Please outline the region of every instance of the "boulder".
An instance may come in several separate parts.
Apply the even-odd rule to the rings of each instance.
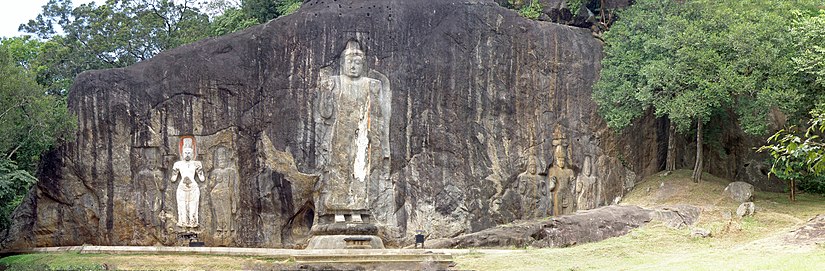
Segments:
[[[732,199],[738,202],[742,203],[752,201],[754,192],[754,186],[748,183],[739,181],[737,182],[732,182],[725,188],[724,192]]]
[[[612,205],[595,209],[578,212],[574,214],[545,219],[526,221],[496,227],[478,232],[445,239],[429,240],[424,244],[426,248],[458,248],[481,247],[565,247],[583,243],[596,242],[612,237],[620,236],[651,221],[653,211],[635,206],[628,206]]]
[[[653,217],[654,221],[659,221],[668,227],[676,229],[694,225],[698,220],[701,210],[699,207],[688,205],[675,205],[677,206],[664,207],[654,210]]]
[[[691,237],[696,238],[707,238],[712,236],[712,235],[711,231],[706,229],[700,228],[694,228],[691,232]]]
[[[745,202],[741,204],[740,204],[736,211],[736,215],[741,218],[742,217],[753,215],[755,212],[755,204],[752,202]]]
[[[782,236],[784,243],[790,244],[807,246],[810,245],[817,245],[821,249],[822,244],[825,244],[825,214],[820,214],[808,220],[803,226],[792,231]]]

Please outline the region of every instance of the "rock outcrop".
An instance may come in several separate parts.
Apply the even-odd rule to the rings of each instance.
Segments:
[[[425,242],[425,247],[432,248],[461,248],[484,247],[565,247],[574,245],[599,241],[612,237],[625,235],[631,230],[639,227],[651,221],[656,211],[649,210],[635,206],[625,206],[613,205],[590,210],[582,211],[575,214],[540,220],[522,221],[452,238],[438,239]]]
[[[745,182],[738,181],[730,183],[725,189],[724,193],[734,200],[741,203],[753,201],[754,186],[750,184]]]
[[[426,230],[436,237],[455,236],[541,215],[534,212],[536,204],[553,204],[552,197],[562,198],[571,210],[607,205],[625,194],[639,177],[658,171],[660,128],[651,116],[638,123],[642,124],[618,137],[607,129],[590,97],[591,85],[597,80],[602,46],[587,29],[527,20],[489,0],[374,0],[360,1],[308,0],[296,13],[240,32],[176,48],[128,68],[86,72],[77,77],[68,97],[70,111],[79,118],[77,136],[44,157],[40,178],[13,217],[14,222],[3,244],[3,248],[91,244],[104,245],[174,245],[183,244],[185,230],[177,226],[175,186],[170,182],[173,164],[180,159],[181,138],[191,136],[196,140],[195,160],[201,161],[206,180],[200,180],[199,237],[209,245],[264,247],[303,247],[317,218],[318,178],[323,175],[317,106],[324,72],[337,72],[341,52],[349,41],[358,41],[364,52],[365,72],[391,90],[387,117],[388,158],[380,161],[381,169],[370,176],[366,200],[379,233],[389,247],[410,242],[416,229]],[[548,170],[553,169],[554,153],[566,153],[565,172],[579,176],[585,160],[592,161],[586,179],[562,178],[564,191],[549,190]],[[220,184],[215,180],[237,181],[238,189]],[[589,186],[577,191],[576,182]],[[587,198],[573,194],[587,190]]]

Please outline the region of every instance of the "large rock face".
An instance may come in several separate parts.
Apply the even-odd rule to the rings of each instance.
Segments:
[[[175,245],[184,242],[177,222],[176,185],[171,182],[173,165],[180,160],[180,138],[195,137],[195,160],[202,162],[206,180],[200,180],[199,237],[209,245],[265,247],[299,247],[305,245],[309,230],[317,220],[318,181],[324,170],[322,143],[318,130],[318,98],[325,72],[338,73],[341,54],[349,41],[356,40],[364,51],[365,67],[392,92],[386,106],[388,156],[369,181],[366,201],[388,247],[410,241],[416,229],[426,230],[434,237],[451,237],[534,216],[536,206],[552,204],[554,195],[565,208],[606,206],[622,195],[641,176],[658,170],[657,126],[642,125],[616,139],[598,116],[589,94],[598,74],[602,45],[585,29],[527,20],[491,1],[442,0],[346,1],[310,0],[294,14],[227,36],[206,40],[169,51],[125,69],[86,72],[78,76],[69,96],[69,108],[80,119],[76,140],[65,144],[45,157],[40,179],[16,214],[3,247],[78,245]],[[549,191],[549,171],[565,175],[556,183],[566,191]],[[567,157],[564,170],[554,160],[562,153]],[[581,174],[586,159],[589,172]],[[229,184],[237,179],[237,192]]]

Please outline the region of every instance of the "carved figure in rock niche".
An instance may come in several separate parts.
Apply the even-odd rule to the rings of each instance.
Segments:
[[[209,179],[212,185],[210,194],[212,201],[215,217],[217,232],[227,232],[235,230],[235,214],[237,214],[239,190],[239,175],[234,165],[230,164],[231,160],[226,147],[220,146],[214,151],[213,162],[214,162],[213,169],[209,175]]]
[[[194,161],[194,137],[186,137],[182,139],[181,148],[182,156],[180,161],[175,162],[172,173],[171,182],[174,183],[180,180],[177,187],[176,193],[177,209],[178,215],[177,226],[182,227],[198,227],[198,211],[200,196],[200,189],[198,182],[205,181],[202,163],[199,161]]]
[[[544,217],[539,210],[540,199],[539,195],[540,191],[539,186],[544,176],[537,175],[536,161],[531,157],[528,163],[526,172],[524,172],[518,175],[518,192],[521,196],[522,200],[521,204],[525,217]]]
[[[321,182],[319,203],[317,207],[319,216],[324,217],[333,217],[335,222],[345,222],[345,216],[350,216],[350,222],[362,222],[364,217],[370,215],[368,211],[368,191],[370,175],[377,174],[390,156],[388,143],[390,106],[388,88],[381,80],[369,77],[365,65],[365,54],[357,40],[349,40],[341,55],[340,64],[340,74],[336,76],[322,74],[320,80],[320,91],[318,108],[322,130],[319,142],[321,151],[319,162],[321,169]]]
[[[160,168],[160,162],[157,148],[143,148],[142,154],[145,164],[144,168],[138,172],[135,178],[136,188],[138,191],[137,207],[139,216],[145,223],[154,224],[159,215],[161,204],[161,192],[164,175]]]
[[[545,217],[553,215],[553,192],[556,186],[555,178],[549,178],[546,176],[540,176],[537,188],[538,194],[538,201],[536,211],[536,217]]]
[[[590,156],[586,156],[584,160],[582,172],[576,179],[577,209],[582,210],[587,210],[595,208],[597,206],[596,187],[596,178],[592,174],[592,160]]]
[[[574,201],[570,188],[575,180],[575,174],[573,170],[568,167],[567,160],[567,154],[566,150],[567,144],[560,141],[558,145],[555,146],[554,155],[554,161],[553,165],[548,171],[548,176],[552,182],[556,183],[553,193],[553,207],[554,215],[559,215],[570,214],[574,212]]]

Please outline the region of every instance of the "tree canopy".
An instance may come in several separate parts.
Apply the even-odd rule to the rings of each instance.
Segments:
[[[697,182],[701,177],[702,163],[702,127],[711,117],[731,110],[735,112],[742,129],[749,134],[759,135],[767,133],[769,108],[795,114],[806,107],[803,103],[809,93],[805,78],[799,76],[792,58],[797,52],[789,29],[795,10],[806,5],[765,0],[735,0],[722,2],[709,0],[677,1],[667,0],[641,0],[620,14],[620,18],[604,36],[606,43],[601,76],[594,88],[593,97],[608,125],[616,129],[627,127],[651,107],[656,116],[667,117],[679,132],[685,133],[696,127],[697,153],[694,178]],[[807,6],[812,6],[814,1],[808,1]]]
[[[34,42],[27,42],[23,39],[6,39],[0,42],[0,79],[0,98],[0,135],[0,203],[0,228],[5,228],[8,216],[34,181],[32,174],[37,167],[41,153],[51,148],[62,136],[71,135],[76,121],[68,114],[64,99],[46,94],[43,88],[36,82],[34,74],[27,67],[41,44]]]

